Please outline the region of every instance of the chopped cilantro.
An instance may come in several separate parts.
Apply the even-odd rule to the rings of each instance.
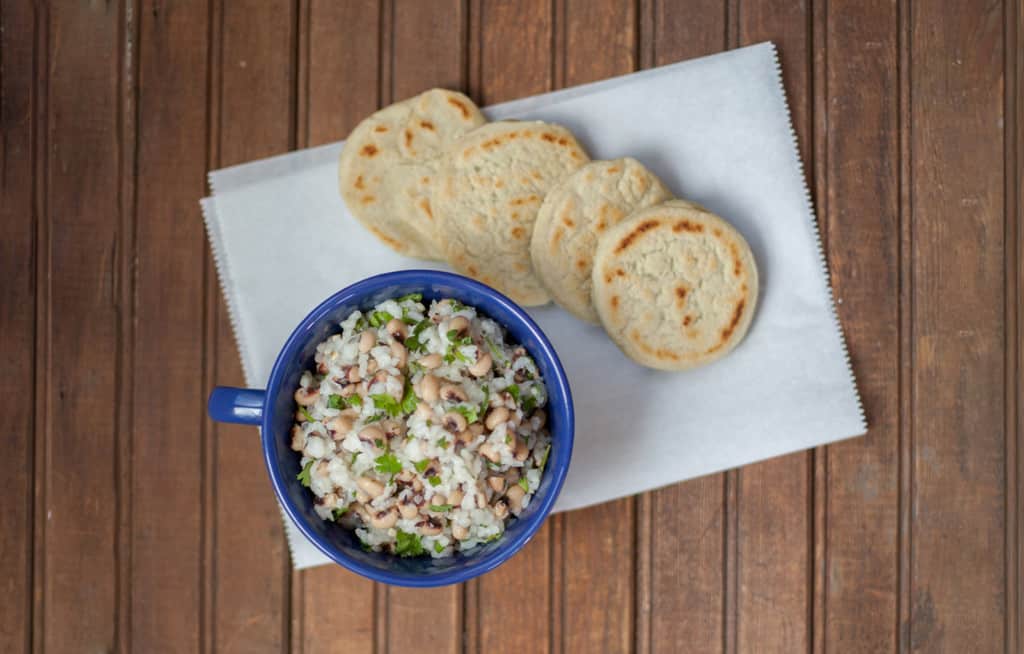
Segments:
[[[420,302],[423,297],[421,293],[411,293],[397,298],[396,302],[400,303],[408,301]]]
[[[411,352],[418,352],[423,350],[425,346],[419,339],[420,334],[431,324],[430,320],[424,319],[415,325],[410,336],[406,339],[404,343],[407,349]]]
[[[500,469],[500,463],[494,462],[484,457],[484,461],[487,466],[493,469]]]
[[[373,394],[369,397],[374,401],[375,408],[385,411],[389,416],[396,417],[402,412],[402,408],[399,402],[395,398],[390,395],[385,393]]]
[[[369,322],[371,326],[378,328],[386,324],[395,317],[385,311],[373,311],[369,317]]]
[[[503,365],[508,365],[508,360],[495,345],[491,339],[488,336],[484,335],[484,339],[488,346],[488,347],[496,360]]]
[[[511,434],[506,434],[505,439],[505,443],[507,444],[511,444],[512,442],[512,438]]]
[[[508,386],[506,390],[510,393],[518,406],[520,399],[520,390],[517,384],[513,384]]]
[[[475,422],[479,419],[479,411],[477,407],[473,406],[458,405],[451,408],[451,410],[456,412],[463,416],[469,424]]]
[[[332,511],[332,519],[336,522],[348,511],[349,507],[347,505],[346,507],[336,508]]]
[[[375,459],[375,469],[379,472],[393,475],[402,472],[402,464],[393,453],[385,453]]]
[[[527,481],[526,477],[519,477],[518,484],[527,494],[530,490],[529,486],[529,482]]]
[[[434,546],[434,551],[437,553],[442,553],[445,548],[445,547],[441,542],[437,541],[435,541]]]
[[[443,437],[436,443],[439,448],[443,449],[447,449],[448,445],[449,445],[448,441],[446,437]]]
[[[442,481],[439,476],[434,476],[428,477],[428,481],[432,486],[436,487],[442,483]]]
[[[300,473],[295,477],[306,487],[310,487],[311,483],[311,470],[312,466],[315,462],[315,458],[307,462]]]
[[[362,331],[366,328],[367,324],[365,317],[360,316],[354,325],[353,330],[354,332],[358,332]]]
[[[503,534],[502,532],[499,532],[481,541],[484,543],[489,543],[494,541],[500,538]]]
[[[377,448],[383,449],[384,447],[384,443],[382,439],[376,438],[378,439],[374,439],[374,443]]]
[[[400,411],[407,414],[416,410],[418,403],[411,381],[406,378],[404,393],[403,397],[399,406]]]
[[[522,411],[526,414],[531,413],[536,406],[537,402],[537,395],[535,387],[531,386],[530,391],[528,396],[524,398],[521,407]]]
[[[542,473],[544,469],[548,460],[551,448],[551,444],[548,444],[543,455],[541,460],[539,464],[539,468]]]
[[[358,451],[353,453],[350,462],[350,466],[352,466],[355,464],[356,460],[361,453],[361,452]]]
[[[376,414],[365,420],[365,424],[369,424],[377,422],[382,420],[386,416],[383,414]]]
[[[430,459],[424,459],[413,464],[417,472],[421,473],[427,468],[430,463]]]
[[[411,557],[423,555],[424,551],[421,540],[419,535],[415,534],[407,533],[401,530],[397,530],[395,552],[398,555],[404,557]]]
[[[417,320],[411,317],[408,310],[404,306],[402,309],[402,320],[406,325],[413,326],[417,324]]]
[[[298,408],[304,417],[305,421],[311,423],[316,421],[305,407],[301,406]]]
[[[435,512],[445,512],[449,511],[453,508],[453,504],[449,504],[435,505],[431,504],[429,507],[429,510]]]
[[[461,303],[457,300],[453,298],[450,298],[449,301],[451,305],[453,312],[457,312],[471,308]]]
[[[332,409],[344,409],[346,405],[346,400],[342,396],[335,394],[329,395],[328,403],[328,407]]]
[[[359,395],[353,394],[347,400],[348,405],[354,407],[361,407],[363,402],[361,397]]]

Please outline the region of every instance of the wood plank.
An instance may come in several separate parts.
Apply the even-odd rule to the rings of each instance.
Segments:
[[[391,68],[384,101],[391,102],[403,99],[435,86],[459,89],[465,88],[466,13],[462,0],[396,0],[391,16]],[[401,653],[420,648],[433,652],[461,652],[462,628],[462,588],[455,586],[435,589],[387,588],[386,593],[386,635],[388,652]]]
[[[563,645],[587,652],[625,652],[631,649],[634,637],[634,593],[636,589],[633,560],[635,555],[634,534],[636,515],[636,498],[627,498],[566,514],[564,518],[565,567],[563,571],[562,634]],[[561,55],[564,59],[565,85],[576,85],[634,71],[639,63],[636,58],[638,17],[635,4],[610,1],[590,2],[567,0],[565,7],[565,41]]]
[[[692,648],[705,652],[722,652],[724,645],[724,632],[725,490],[725,474],[716,474],[651,492],[645,508],[651,513],[645,527],[650,528],[648,561],[650,585],[637,605],[648,606],[646,621],[649,633],[638,635],[639,650],[657,653],[677,652]],[[725,5],[719,0],[704,0],[684,11],[676,11],[672,4],[658,0],[650,3],[651,31],[642,31],[641,52],[651,52],[646,65],[663,65],[720,51],[725,45]]]
[[[36,438],[44,452],[36,457],[37,501],[37,606],[34,648],[53,651],[109,651],[115,648],[118,579],[116,465],[119,442],[116,417],[119,321],[118,273],[126,244],[121,241],[119,192],[121,158],[119,124],[121,65],[119,54],[120,8],[116,5],[71,4],[51,13],[40,11],[46,35],[46,67],[38,69],[46,78],[48,104],[46,113],[44,163],[45,213],[40,216],[45,280],[45,320],[39,338],[47,346],[37,359],[39,399],[45,428]]]
[[[380,47],[379,34],[381,15],[377,0],[341,3],[322,0],[314,0],[305,7],[305,16],[300,15],[300,77],[308,80],[305,93],[300,86],[299,113],[305,123],[303,147],[343,139],[354,126],[379,106],[378,88]],[[373,583],[337,566],[330,565],[293,573],[292,649],[298,652],[332,652],[355,654],[374,652],[376,636],[376,592]]]
[[[203,370],[204,346],[203,266],[205,237],[195,201],[205,190],[206,152],[207,5],[203,1],[167,5],[144,2],[139,13],[139,45],[138,150],[136,167],[134,354],[132,406],[131,543],[132,607],[128,648],[152,652],[198,650],[201,565],[201,485],[205,389],[196,387],[197,372]]]
[[[810,453],[798,453],[743,468],[738,474],[737,588],[736,645],[738,651],[789,652],[805,650],[810,646],[811,559],[814,546],[810,536],[812,457]],[[809,10],[805,3],[782,4],[763,0],[741,2],[735,15],[740,45],[772,39],[779,48],[787,96],[803,159],[806,165],[812,142],[810,118],[811,101],[809,81]],[[810,175],[812,169],[805,165],[805,172]]]
[[[288,646],[291,565],[283,535],[282,519],[263,465],[257,433],[252,427],[208,423],[209,457],[212,461],[213,565],[216,575],[211,599],[211,641],[217,652],[279,652]],[[224,3],[216,6],[213,51],[219,52],[219,67],[213,78],[219,81],[217,113],[211,116],[212,167],[226,166],[283,152],[294,144],[294,54],[296,46],[294,5],[283,0],[268,2]],[[223,300],[206,303],[215,310],[208,337],[215,354],[214,380],[217,384],[244,385],[238,352]],[[220,298],[220,290],[210,278],[207,291]],[[246,511],[239,511],[238,498],[245,498]]]
[[[910,581],[909,649],[951,652],[1004,650],[1007,596],[1005,522],[1006,485],[1005,452],[1005,226],[1003,181],[997,173],[1004,166],[1003,5],[997,2],[962,13],[953,1],[913,5],[910,18],[911,177],[912,283],[912,370],[910,407],[913,412]]]
[[[524,549],[506,563],[471,584],[475,592],[468,594],[467,621],[466,629],[472,641],[466,651],[486,650],[493,653],[550,652],[553,637],[552,622],[560,618],[553,610],[551,594],[553,541],[551,525],[545,525]],[[534,0],[516,5],[484,0],[473,5],[471,19],[470,89],[474,100],[482,104],[489,104],[546,91],[552,88],[552,8],[549,0]],[[523,21],[522,16],[530,16],[531,20]]]
[[[827,227],[834,287],[870,427],[868,436],[828,447],[826,456],[827,478],[824,487],[827,531],[815,535],[824,541],[823,597],[823,633],[815,635],[825,651],[866,652],[894,651],[898,645],[899,414],[900,406],[899,262],[900,258],[898,101],[898,15],[893,3],[840,0],[828,3],[824,27],[828,53],[823,63],[825,86],[815,92],[823,97],[824,124],[843,127],[822,133],[825,196],[821,213]]]
[[[0,347],[0,431],[6,438],[5,456],[0,459],[0,479],[5,480],[5,491],[0,504],[0,651],[16,654],[31,651],[32,613],[34,443],[35,333],[36,296],[35,223],[35,89],[36,30],[33,8],[26,3],[4,2],[0,12],[0,59],[4,64],[4,73],[0,78],[0,114],[3,118],[0,147],[3,154],[0,169],[0,280]]]

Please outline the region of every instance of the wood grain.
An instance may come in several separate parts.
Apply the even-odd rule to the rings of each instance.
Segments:
[[[824,87],[815,89],[825,107],[823,141],[825,196],[819,213],[826,223],[834,288],[870,428],[868,436],[828,447],[826,457],[825,513],[827,521],[823,533],[815,533],[825,546],[822,606],[824,633],[816,634],[825,651],[866,652],[894,651],[897,647],[899,488],[899,364],[900,360],[899,307],[900,236],[899,231],[899,142],[895,129],[899,117],[897,8],[888,2],[877,2],[866,8],[864,2],[834,1],[827,5],[824,27],[828,55],[823,63]]]
[[[738,651],[789,652],[804,650],[810,646],[811,589],[809,575],[813,553],[811,535],[811,454],[798,453],[743,468],[738,474],[737,588],[736,644]],[[810,45],[808,41],[809,9],[804,3],[781,4],[764,1],[741,2],[735,16],[740,45],[770,40],[779,48],[787,97],[806,172],[811,139],[810,122],[811,96],[809,62]]]
[[[1005,303],[1003,182],[996,173],[1004,164],[1003,106],[1003,8],[998,2],[960,15],[957,21],[945,20],[957,8],[950,1],[912,7],[911,16],[911,81],[910,170],[913,295],[911,299],[913,349],[910,408],[913,418],[911,509],[912,530],[909,647],[947,652],[1004,650],[1006,634],[1005,513],[1006,493],[1004,395]]]
[[[119,309],[117,274],[124,247],[119,229],[120,136],[118,127],[121,71],[118,40],[121,21],[118,5],[72,5],[39,17],[45,21],[47,110],[39,129],[46,130],[44,232],[47,241],[36,246],[46,250],[45,323],[37,340],[47,343],[37,376],[45,428],[36,438],[44,453],[36,458],[37,502],[39,576],[36,581],[40,598],[33,618],[38,625],[33,646],[53,651],[114,649],[119,569],[115,545],[118,501],[115,486],[115,463],[120,446],[128,447],[128,439],[120,439],[116,429]]]
[[[304,5],[299,20],[300,58],[298,64],[299,80],[306,80],[306,92],[298,96],[300,123],[300,147],[306,147],[345,138],[350,130],[367,115],[378,108],[378,93],[381,13],[379,2],[327,2],[315,0]],[[332,652],[356,654],[376,651],[376,591],[373,583],[334,565],[293,572],[292,649],[297,652]]]
[[[562,594],[562,642],[570,651],[601,652],[628,652],[633,645],[635,576],[633,560],[636,555],[634,537],[636,514],[636,498],[627,498],[590,508],[571,512],[564,516],[563,546],[565,558]],[[568,0],[565,7],[565,32],[564,57],[565,85],[571,86],[633,71],[638,65],[636,40],[638,20],[634,5],[615,1],[583,2]],[[585,541],[586,547],[577,546]]]
[[[259,652],[280,651],[288,646],[290,564],[284,540],[282,518],[266,476],[256,431],[250,427],[218,424],[210,426],[212,469],[213,555],[212,644],[216,651]],[[216,139],[216,168],[283,152],[294,144],[294,6],[282,0],[272,2],[229,2],[215,7],[214,48],[220,53],[216,72],[217,120],[212,136]],[[244,385],[238,352],[223,300],[210,303],[215,312],[211,336],[215,357],[214,381],[223,385]],[[210,286],[208,292],[219,294],[219,289]]]
[[[493,653],[550,652],[553,638],[552,623],[560,618],[553,610],[550,586],[553,582],[552,559],[552,529],[550,525],[542,528],[525,548],[496,570],[470,583],[471,590],[467,595],[467,631],[470,635],[472,651],[489,651]],[[519,5],[485,0],[471,5],[470,92],[477,103],[488,104],[545,91],[552,88],[551,70],[554,59],[552,48],[552,8],[548,0],[535,0]],[[521,19],[524,11],[535,18],[524,25]]]
[[[651,492],[646,508],[651,516],[644,527],[650,530],[650,545],[646,563],[649,567],[650,588],[646,592],[649,615],[646,619],[647,634],[637,634],[640,647],[655,654],[679,652],[699,643],[703,652],[723,652],[725,621],[725,474],[716,474]],[[716,52],[724,47],[726,15],[724,3],[707,0],[680,12],[670,3],[656,1],[649,6],[651,31],[645,33],[641,51],[650,53],[647,65],[663,65]]]
[[[35,232],[35,97],[36,33],[33,8],[25,3],[4,3],[1,9],[0,58],[6,68],[0,79],[0,146],[3,154],[0,176],[0,277],[0,358],[0,432],[7,438],[5,454],[0,460],[0,479],[4,480],[5,491],[0,501],[0,651],[16,654],[30,652],[32,639],[34,434],[35,385],[36,285],[34,248]]]

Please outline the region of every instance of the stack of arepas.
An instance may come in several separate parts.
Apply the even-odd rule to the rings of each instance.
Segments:
[[[601,324],[626,355],[645,366],[666,370],[681,370],[708,363],[730,352],[742,339],[750,323],[758,295],[758,276],[753,256],[744,238],[726,221],[695,204],[675,198],[652,172],[632,158],[593,162],[571,132],[558,124],[506,121],[487,123],[478,107],[462,93],[435,88],[372,114],[355,128],[344,146],[339,165],[340,193],[353,216],[390,248],[408,256],[446,261],[457,270],[498,289],[523,306],[538,306],[553,300],[581,320]]]

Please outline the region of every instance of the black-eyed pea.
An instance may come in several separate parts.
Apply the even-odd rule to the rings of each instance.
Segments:
[[[500,476],[491,476],[487,478],[487,482],[491,489],[497,493],[501,493],[504,489],[506,480]]]
[[[366,330],[360,335],[359,346],[359,353],[367,353],[376,345],[377,341],[376,334],[370,330]]]
[[[498,519],[503,519],[508,516],[509,510],[509,504],[505,499],[500,499],[495,501],[492,507],[493,512]]]
[[[425,369],[432,370],[440,367],[443,361],[442,355],[439,353],[432,353],[418,359],[417,363]]]
[[[529,450],[525,441],[517,435],[514,442],[514,457],[516,460],[521,462],[526,460],[529,455]]]
[[[466,540],[469,536],[469,530],[465,527],[458,524],[452,525],[452,536],[457,540]]]
[[[358,434],[359,439],[364,442],[376,444],[376,441],[382,441],[385,437],[385,432],[379,425],[367,425]]]
[[[504,407],[499,407],[490,410],[485,418],[484,425],[488,431],[493,431],[497,426],[506,422],[509,420],[510,413],[508,409]]]
[[[531,417],[531,421],[533,424],[534,429],[539,429],[543,428],[546,424],[547,416],[546,412],[542,409],[536,409]]]
[[[446,430],[453,434],[457,434],[467,429],[467,420],[461,413],[450,411],[443,415],[441,424]]]
[[[453,505],[453,507],[457,507],[461,505],[464,497],[464,494],[461,488],[457,488],[451,491],[447,499],[449,504]]]
[[[333,440],[341,440],[352,430],[353,422],[351,418],[339,415],[326,423],[326,426]]]
[[[509,487],[506,496],[509,505],[514,512],[517,513],[522,510],[522,501],[525,496],[526,492],[522,487],[516,484]]]
[[[468,402],[468,397],[464,390],[458,386],[453,384],[446,384],[440,387],[440,397],[445,400],[451,402]]]
[[[294,398],[297,404],[306,407],[314,405],[319,397],[319,390],[314,388],[300,388],[295,393]]]
[[[387,529],[393,527],[397,522],[399,516],[399,512],[397,508],[393,506],[390,508],[371,514],[370,521],[371,526],[380,529]]]
[[[357,486],[371,498],[375,498],[382,494],[384,490],[384,486],[379,481],[366,477],[361,477],[356,482]]]
[[[408,327],[403,321],[397,318],[391,318],[385,326],[386,332],[398,341],[404,341],[408,334]]]
[[[426,403],[433,404],[439,400],[440,383],[439,379],[433,375],[428,374],[423,377],[420,382],[420,389],[421,397]]]
[[[305,447],[306,441],[306,437],[302,429],[297,425],[292,428],[291,435],[291,449],[295,451],[302,451]]]
[[[495,464],[500,461],[500,455],[492,443],[486,442],[480,446],[479,450],[480,454]]]
[[[433,412],[430,406],[425,402],[419,402],[416,409],[415,414],[417,417],[423,420],[430,420],[433,416]]]
[[[490,371],[492,366],[492,359],[491,355],[487,353],[483,353],[472,366],[468,368],[469,373],[477,378],[482,377]]]
[[[390,345],[390,352],[393,359],[395,359],[395,367],[402,368],[406,366],[408,357],[408,350],[403,344],[403,343],[396,340]]]
[[[410,520],[416,517],[419,513],[418,507],[414,504],[410,502],[403,502],[398,505],[398,510],[402,518]]]
[[[449,321],[448,330],[450,331],[454,330],[456,332],[456,336],[461,337],[467,333],[470,326],[469,320],[463,316],[456,316]]]
[[[417,529],[422,535],[431,536],[439,535],[442,531],[442,525],[440,521],[432,518],[428,518],[417,523]]]

